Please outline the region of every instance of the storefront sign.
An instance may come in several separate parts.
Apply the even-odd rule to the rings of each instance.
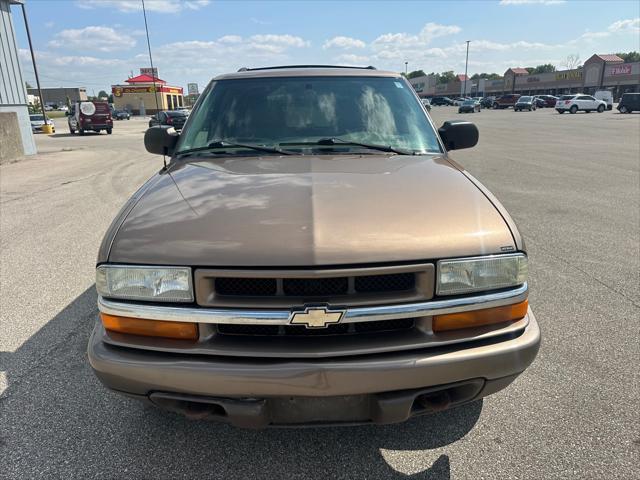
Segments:
[[[621,64],[623,65],[618,65],[611,67],[610,74],[612,76],[623,75],[627,75],[631,74],[632,70],[632,65],[630,64]]]
[[[122,86],[112,86],[112,92],[115,97],[120,97],[124,94],[147,93],[152,93],[155,91],[154,86],[140,86],[136,87]]]
[[[140,74],[143,75],[147,75],[153,77],[157,79],[158,77],[158,71],[156,67],[152,68],[148,67],[142,67],[144,68],[140,68]]]
[[[199,92],[197,83],[188,83],[187,85],[188,91],[188,95],[198,95]]]
[[[573,71],[560,72],[556,73],[555,78],[556,81],[569,80],[581,80],[582,78],[582,70],[571,70]]]
[[[178,94],[182,95],[183,89],[180,87],[168,87],[159,85],[155,87],[152,85],[148,86],[112,86],[112,92],[115,97],[121,97],[125,94],[136,94],[153,93],[156,91],[164,93],[174,94]]]

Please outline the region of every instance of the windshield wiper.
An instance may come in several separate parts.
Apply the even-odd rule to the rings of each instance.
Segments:
[[[415,152],[410,151],[389,146],[379,145],[358,142],[332,137],[330,138],[323,138],[315,142],[311,142],[307,143],[303,142],[297,143],[294,142],[290,143],[282,143],[279,145],[318,145],[322,146],[345,145],[345,146],[352,145],[379,151],[395,153],[401,155],[415,155]]]
[[[177,156],[200,152],[210,151],[218,149],[229,148],[243,148],[271,153],[275,153],[283,155],[291,155],[296,153],[274,147],[268,147],[259,145],[235,143],[224,140],[218,140],[211,142],[206,146],[193,148],[180,151],[175,153]]]

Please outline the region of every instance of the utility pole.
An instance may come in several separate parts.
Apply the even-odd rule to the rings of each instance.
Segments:
[[[21,5],[25,26],[27,36],[30,49],[31,55],[37,87],[40,100],[40,105],[45,125],[47,124],[47,119],[44,107],[44,102],[36,64],[32,42],[24,3],[21,3]]]
[[[466,98],[467,78],[468,67],[468,63],[469,47],[470,41],[466,41],[467,46],[466,51],[465,73],[464,80],[464,89],[463,98]]]
[[[140,0],[142,1],[142,7],[144,19],[145,29],[149,56],[151,68],[151,73],[153,80],[153,87],[156,106],[156,113],[159,113],[160,109],[159,108],[158,96],[157,91],[155,70],[154,70],[152,57],[150,44],[148,27],[147,22],[146,12],[144,0]]]
[[[408,71],[408,61],[403,62],[405,63],[405,76],[407,75]]]

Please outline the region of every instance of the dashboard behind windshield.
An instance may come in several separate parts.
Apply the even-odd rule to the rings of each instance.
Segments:
[[[400,79],[391,77],[270,77],[216,81],[208,91],[182,135],[177,151],[205,147],[212,142],[220,140],[277,147],[283,143],[312,143],[324,138],[339,138],[346,141],[383,145],[418,152],[441,152],[436,133],[428,120],[423,108],[408,85]]]

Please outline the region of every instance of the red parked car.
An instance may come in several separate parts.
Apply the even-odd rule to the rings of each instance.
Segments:
[[[502,109],[512,107],[514,107],[521,95],[519,94],[506,94],[508,95],[503,95],[495,99],[492,108],[495,109]]]
[[[68,125],[70,133],[84,135],[85,131],[90,131],[99,132],[104,129],[108,134],[112,134],[113,122],[110,108],[108,102],[98,101],[82,101],[72,104],[71,109],[66,114],[68,117]]]
[[[544,102],[544,107],[547,108],[551,107],[551,108],[555,107],[558,98],[552,95],[537,95],[538,98],[543,100]]]

